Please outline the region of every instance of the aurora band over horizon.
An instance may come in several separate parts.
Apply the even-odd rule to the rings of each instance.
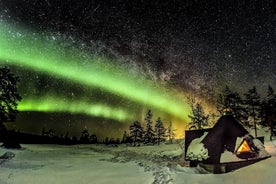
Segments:
[[[92,55],[83,50],[64,46],[63,40],[52,41],[44,35],[21,28],[18,26],[13,26],[3,21],[0,21],[0,63],[12,65],[40,72],[49,75],[90,87],[97,87],[109,92],[143,105],[163,111],[187,122],[190,109],[186,101],[176,93],[141,77],[135,77],[128,71],[121,68],[102,56]],[[82,113],[88,114],[92,116],[100,116],[118,120],[129,119],[127,110],[116,107],[111,107],[104,105],[93,106],[83,102],[59,101],[59,105],[53,105],[53,99],[42,99],[42,103],[35,102],[35,99],[29,100],[23,100],[17,108],[21,111],[58,111]],[[84,66],[79,63],[84,60],[90,63]],[[45,104],[43,106],[38,104]]]

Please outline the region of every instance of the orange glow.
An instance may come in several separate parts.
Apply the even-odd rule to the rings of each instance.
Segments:
[[[237,151],[238,153],[245,152],[250,152],[251,150],[246,140],[243,140],[243,142],[240,147],[239,147]]]
[[[173,122],[173,129],[175,130],[174,134],[175,132],[175,138],[178,139],[183,139],[185,135],[184,133],[186,132],[184,131],[188,129],[188,123],[180,121],[175,120],[171,122]]]

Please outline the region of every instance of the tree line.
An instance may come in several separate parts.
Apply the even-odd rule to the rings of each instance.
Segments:
[[[113,144],[111,145],[126,144],[136,146],[140,146],[141,144],[146,145],[153,145],[158,144],[158,145],[168,139],[168,143],[172,143],[175,138],[175,129],[173,129],[172,122],[169,122],[167,129],[159,116],[154,124],[152,119],[153,115],[151,111],[152,110],[148,110],[144,119],[145,123],[145,129],[140,122],[136,120],[129,126],[129,130],[124,132],[122,139],[118,138],[112,138],[106,137],[104,140],[100,141],[95,134],[90,134],[86,128],[82,131],[79,139],[75,136],[69,137],[68,131],[65,135],[59,135],[61,136],[56,135],[54,130],[50,128],[47,132],[44,127],[42,130],[41,136],[45,138],[44,140],[51,144],[54,140],[60,144],[104,144],[108,145]]]
[[[246,91],[242,96],[238,92],[231,90],[227,85],[222,93],[218,95],[217,103],[216,104],[216,108],[220,116],[222,115],[229,114],[233,115],[238,122],[247,127],[255,127],[255,136],[257,136],[257,125],[267,126],[271,126],[275,122],[276,118],[276,95],[273,88],[269,85],[268,85],[265,96],[263,98],[258,92],[256,86],[254,86]],[[190,104],[192,111],[190,117],[191,121],[190,126],[194,128],[199,129],[209,125],[210,121],[210,117],[214,114],[208,114],[204,111],[203,106],[199,103],[192,100]]]
[[[159,144],[167,139],[168,139],[169,143],[172,143],[175,137],[175,132],[176,130],[172,128],[172,124],[171,121],[166,129],[164,125],[164,124],[160,117],[158,117],[154,125],[152,119],[153,115],[151,111],[152,110],[148,110],[144,119],[145,123],[145,127],[143,127],[141,123],[138,121],[134,121],[129,127],[129,132],[125,131],[123,136],[122,143],[130,144],[131,145],[136,146],[140,146],[140,144],[149,145]]]
[[[64,135],[57,136],[54,130],[50,129],[47,131],[43,128],[41,136],[46,138],[48,138],[44,140],[55,140],[61,144],[102,144],[111,145],[126,144],[134,146],[140,146],[141,144],[146,145],[153,145],[158,144],[158,145],[168,139],[168,143],[172,143],[175,138],[175,128],[174,130],[171,121],[166,129],[163,122],[159,116],[154,124],[152,120],[153,115],[151,111],[152,110],[148,110],[144,119],[145,123],[145,129],[140,122],[136,120],[129,126],[129,130],[124,132],[122,139],[118,138],[112,138],[106,137],[103,141],[99,141],[95,134],[90,134],[88,130],[86,129],[83,130],[79,139],[75,136],[71,137],[68,136],[68,132]]]

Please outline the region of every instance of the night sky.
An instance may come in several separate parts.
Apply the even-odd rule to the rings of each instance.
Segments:
[[[63,134],[69,131],[71,135],[78,135],[81,130],[85,128],[101,137],[110,136],[121,137],[122,132],[135,120],[142,122],[147,109],[152,109],[154,121],[160,116],[167,125],[170,120],[178,130],[178,134],[181,135],[188,121],[189,108],[187,104],[186,96],[192,96],[206,102],[207,106],[212,106],[217,96],[227,85],[233,90],[243,93],[253,86],[257,87],[258,92],[264,96],[268,84],[276,90],[276,5],[273,0],[231,1],[196,0],[192,1],[153,1],[119,0],[115,1],[101,0],[96,1],[50,0],[0,0],[0,66],[9,66],[13,72],[20,77],[19,91],[24,100],[19,104],[20,113],[14,126],[22,131],[40,133],[43,127],[47,129],[52,128]]]

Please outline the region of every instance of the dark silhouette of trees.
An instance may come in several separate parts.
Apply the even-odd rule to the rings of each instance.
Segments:
[[[87,144],[90,143],[89,137],[90,137],[89,133],[87,129],[84,129],[81,133],[80,140],[79,138],[79,143],[83,144]]]
[[[18,92],[17,91],[17,83],[19,82],[19,78],[12,74],[10,70],[6,67],[2,68],[0,68],[0,124],[4,123],[5,122],[14,122],[16,118],[16,114],[18,113],[17,108],[18,102],[22,99]]]
[[[205,114],[204,110],[201,104],[197,102],[196,103],[194,99],[191,99],[190,101],[190,105],[192,112],[191,110],[191,115],[188,115],[188,116],[191,120],[190,124],[190,128],[202,129],[204,126],[208,126],[209,122],[208,123],[209,117],[209,116]]]
[[[52,138],[56,136],[55,131],[52,129],[50,129],[47,131],[46,132],[44,127],[42,131],[42,136],[46,136]]]
[[[239,94],[236,92],[231,91],[227,85],[222,94],[219,94],[219,96],[217,102],[217,109],[221,115],[230,114],[234,116],[237,121],[242,122],[243,122],[245,118],[244,115],[243,101]]]
[[[238,93],[231,90],[226,85],[226,87],[222,94],[219,95],[217,102],[217,109],[221,115],[230,114],[234,116],[236,120],[243,124],[245,126],[249,127],[253,126],[255,128],[258,124],[266,126],[270,125],[273,119],[273,115],[275,111],[272,107],[275,107],[276,102],[274,91],[272,87],[268,85],[267,93],[267,97],[262,100],[260,96],[257,92],[255,85],[252,89],[248,89],[247,94],[246,92],[243,99]],[[251,125],[250,123],[251,120]]]
[[[72,144],[77,144],[78,142],[78,138],[76,136],[73,136],[72,138],[71,136]]]
[[[17,112],[18,114],[17,108],[18,102],[22,99],[17,90],[17,83],[19,82],[19,78],[12,73],[11,72],[7,67],[2,67],[4,68],[0,68],[0,138],[3,139],[4,144],[2,146],[9,148],[20,148],[20,146],[12,135],[14,134],[9,135],[7,130],[5,126],[2,124],[5,122],[14,122],[16,118]]]
[[[128,131],[124,131],[123,137],[121,143],[127,144],[131,144],[133,140],[132,140],[131,136],[126,132]]]
[[[262,121],[262,125],[269,126],[271,126],[276,120],[276,94],[274,92],[273,88],[269,85],[267,89],[267,95],[265,99],[262,103],[262,113],[261,111],[262,116],[261,117]]]
[[[248,90],[248,92],[244,94],[245,98],[244,103],[246,108],[245,109],[245,110],[247,117],[252,117],[253,119],[253,124],[255,131],[255,137],[257,137],[257,129],[256,125],[259,124],[260,124],[260,120],[261,108],[260,96],[257,91],[256,87],[254,86],[253,88]]]
[[[156,139],[155,139],[158,145],[161,143],[159,142],[165,141],[166,134],[166,130],[162,121],[159,116],[158,119],[156,121],[155,126],[155,130],[154,128],[155,133]]]
[[[269,106],[273,108],[274,107],[275,109],[276,99],[276,94],[275,94],[273,89],[269,84],[267,91],[267,101],[269,105]]]
[[[110,141],[109,137],[106,137],[104,141],[102,142],[107,145],[111,142],[108,141]]]
[[[98,139],[96,135],[94,134],[92,134],[90,135],[88,130],[86,129],[84,129],[81,133],[81,135],[79,141],[80,144],[93,144],[98,143]]]
[[[95,134],[91,134],[93,135],[90,135],[89,139],[91,144],[93,144],[98,143],[98,139],[96,135]]]
[[[118,138],[112,138],[106,137],[104,141],[102,142],[106,145],[109,145],[117,147],[118,145],[119,143],[120,145],[120,139]]]
[[[146,127],[144,137],[144,143],[147,144],[152,143],[154,144],[155,142],[155,138],[154,140],[155,136],[154,131],[152,127],[152,116],[153,116],[150,110],[146,113],[145,121],[146,125]]]
[[[130,125],[129,129],[129,133],[125,130],[123,136],[121,143],[123,143],[136,146],[138,142],[139,147],[141,142],[145,145],[153,145],[156,143],[159,145],[163,140],[164,142],[168,136],[169,143],[173,143],[173,141],[175,137],[175,131],[172,126],[172,124],[170,121],[168,128],[166,129],[163,122],[160,117],[158,117],[153,128],[153,123],[152,119],[153,115],[151,111],[152,110],[148,110],[145,117],[145,128],[143,128],[143,127],[139,121],[135,121]],[[144,131],[142,130],[145,129]]]
[[[134,146],[136,146],[136,143],[138,143],[138,144],[142,142],[143,140],[143,132],[144,134],[143,128],[140,123],[141,122],[135,121],[134,121],[132,125],[131,124],[129,128],[130,132],[130,136],[132,140]]]

